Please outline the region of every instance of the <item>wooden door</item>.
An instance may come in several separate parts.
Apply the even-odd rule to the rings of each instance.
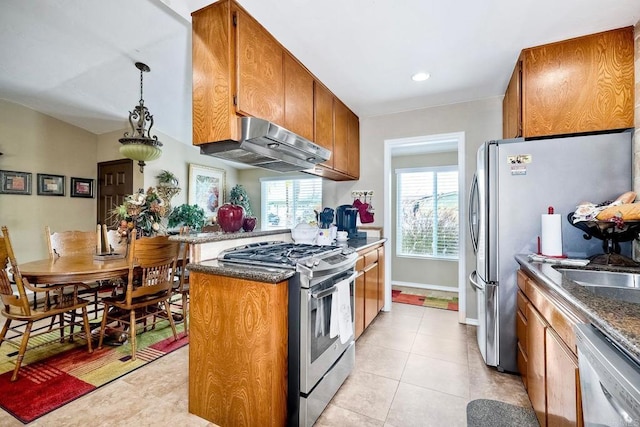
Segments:
[[[364,318],[365,314],[365,277],[363,272],[359,272],[356,278],[355,283],[355,337],[356,339],[361,335],[364,330],[365,326]]]
[[[634,50],[633,27],[627,27],[523,50],[523,133],[525,137],[553,135],[627,128],[633,127],[634,111]]]
[[[503,101],[503,138],[514,138],[522,136],[522,91],[521,87],[522,81],[522,61],[518,60],[508,85]]]
[[[527,350],[528,354],[527,373],[527,389],[529,397],[541,427],[546,427],[546,377],[545,354],[545,331],[547,328],[547,324],[543,318],[531,303],[527,303]]]
[[[333,119],[334,127],[334,151],[333,155],[334,159],[334,169],[340,172],[347,173],[349,160],[348,159],[348,122],[349,110],[341,101],[334,97]]]
[[[547,423],[548,427],[557,426],[582,426],[582,419],[580,385],[578,377],[578,359],[551,328],[546,328],[546,379]]]
[[[360,166],[360,148],[359,119],[352,111],[348,111],[348,162],[347,171],[348,175],[357,179],[359,178]]]
[[[364,271],[365,281],[365,329],[373,321],[378,313],[378,265],[377,262],[366,267]]]
[[[242,10],[235,9],[236,22],[237,46],[236,52],[237,58],[237,105],[236,109],[239,114],[265,119],[284,126],[284,113],[283,109],[284,101],[283,50],[276,40],[258,23]]]
[[[290,55],[286,53],[284,55],[284,63],[285,99],[284,108],[285,120],[284,127],[297,134],[313,142],[313,130],[314,80],[310,73]]]
[[[333,169],[335,156],[333,128],[333,97],[330,91],[318,82],[314,82],[314,142],[319,145],[333,152],[330,157],[323,165]]]
[[[117,227],[117,223],[110,213],[113,208],[123,203],[126,196],[133,193],[133,161],[129,159],[111,161],[98,163],[98,189],[97,193],[98,201],[97,224],[106,224],[108,228],[113,229]]]

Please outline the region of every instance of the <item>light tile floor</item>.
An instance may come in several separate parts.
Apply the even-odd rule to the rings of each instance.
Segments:
[[[315,425],[319,427],[379,426],[392,427],[429,426],[466,426],[466,403],[477,398],[488,398],[531,407],[519,376],[500,373],[484,365],[475,340],[475,327],[457,324],[457,312],[394,303],[391,312],[382,312],[356,343],[356,369],[343,385]],[[214,426],[214,424],[188,413],[188,347],[184,347],[35,421],[28,426]],[[0,409],[0,426],[11,427],[24,425]]]

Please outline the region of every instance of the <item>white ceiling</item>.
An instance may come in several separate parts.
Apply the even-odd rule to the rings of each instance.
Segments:
[[[503,95],[517,56],[522,48],[634,24],[640,20],[640,1],[635,0],[303,0],[240,0],[241,5],[258,20],[289,50],[355,112],[363,117]],[[21,104],[98,134],[125,128],[128,112],[137,104],[139,97],[139,72],[132,63],[139,61],[146,63],[152,70],[144,75],[144,100],[155,119],[155,129],[187,144],[191,143],[191,65],[190,12],[210,4],[212,0],[0,0],[0,98]],[[428,71],[432,78],[422,83],[414,83],[409,76],[418,71]]]

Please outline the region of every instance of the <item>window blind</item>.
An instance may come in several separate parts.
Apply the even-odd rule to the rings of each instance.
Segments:
[[[456,166],[445,166],[440,167],[405,169],[396,170],[397,196],[396,213],[396,250],[398,255],[433,257],[458,259],[459,241],[458,171]]]
[[[262,229],[294,228],[298,223],[316,221],[315,211],[321,211],[322,201],[322,178],[309,177],[311,178],[261,178],[261,185],[262,200],[261,207]]]

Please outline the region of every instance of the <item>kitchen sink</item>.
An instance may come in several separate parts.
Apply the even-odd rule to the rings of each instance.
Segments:
[[[559,271],[568,279],[583,287],[587,290],[597,295],[622,301],[636,303],[640,303],[640,274],[619,272],[587,270],[565,269],[560,268]]]

